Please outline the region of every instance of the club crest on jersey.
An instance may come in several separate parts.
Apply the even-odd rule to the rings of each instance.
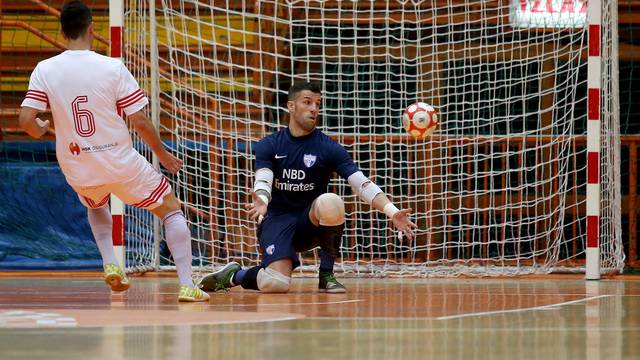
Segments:
[[[314,155],[308,154],[304,154],[303,159],[304,163],[307,168],[309,168],[315,164],[317,157]]]
[[[273,255],[273,254],[275,250],[275,245],[271,244],[272,245],[269,245],[266,249],[267,254],[272,255]]]

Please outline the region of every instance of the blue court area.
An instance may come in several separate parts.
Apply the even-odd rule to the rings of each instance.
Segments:
[[[0,270],[54,269],[59,270],[86,269],[102,269],[101,259],[87,220],[86,211],[69,185],[59,167],[55,154],[55,141],[1,141],[0,146]],[[210,144],[205,142],[183,141],[179,146],[174,142],[164,142],[165,146],[173,151],[209,151]],[[143,236],[151,236],[140,232],[151,225],[138,223],[135,231],[128,227],[135,226],[127,222],[127,241],[134,242]],[[243,152],[248,149],[245,142],[234,142],[233,146],[235,150]],[[144,144],[136,141],[133,145],[143,153]],[[161,243],[160,252],[168,256],[165,244]],[[138,222],[152,221],[150,217],[139,217]]]
[[[55,159],[54,142],[1,142],[0,147],[0,233],[0,269],[94,269],[101,268],[100,255],[93,239],[87,219],[85,208],[80,204],[75,193],[67,183]]]

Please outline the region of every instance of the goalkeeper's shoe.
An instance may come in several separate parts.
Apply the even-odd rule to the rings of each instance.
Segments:
[[[333,293],[345,293],[346,289],[341,283],[337,281],[333,272],[331,271],[319,271],[319,288],[320,292]]]
[[[203,291],[198,287],[192,287],[185,285],[181,285],[178,297],[178,302],[202,302],[209,301],[210,297],[207,293]]]
[[[199,282],[198,285],[205,291],[211,292],[215,292],[221,290],[226,290],[236,285],[232,283],[233,277],[237,272],[241,270],[241,266],[236,262],[230,262],[222,268],[214,272],[204,276]]]
[[[103,266],[104,270],[104,280],[106,284],[110,286],[112,291],[119,292],[129,289],[130,283],[123,270],[119,265],[115,264],[106,264]]]

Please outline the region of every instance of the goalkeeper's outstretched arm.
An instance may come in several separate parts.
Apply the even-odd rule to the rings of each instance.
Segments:
[[[418,226],[407,217],[413,210],[409,208],[400,210],[392,203],[381,189],[360,171],[351,175],[347,180],[356,194],[357,193],[362,200],[370,205],[377,210],[385,213],[389,219],[391,219],[395,227],[403,233],[407,237],[412,240],[415,236],[413,230]]]

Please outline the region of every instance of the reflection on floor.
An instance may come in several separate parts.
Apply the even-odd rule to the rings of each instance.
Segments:
[[[640,359],[640,281],[623,279],[587,282],[576,277],[535,279],[343,279],[349,291],[345,294],[324,294],[317,291],[317,279],[296,279],[290,294],[261,294],[236,288],[227,293],[214,293],[209,304],[178,304],[176,279],[164,277],[136,277],[130,290],[123,295],[112,295],[98,278],[43,278],[2,276],[0,280],[0,358],[27,358],[52,357],[68,359],[148,359],[165,358],[188,359],[312,359],[388,358],[393,359],[526,359]]]

